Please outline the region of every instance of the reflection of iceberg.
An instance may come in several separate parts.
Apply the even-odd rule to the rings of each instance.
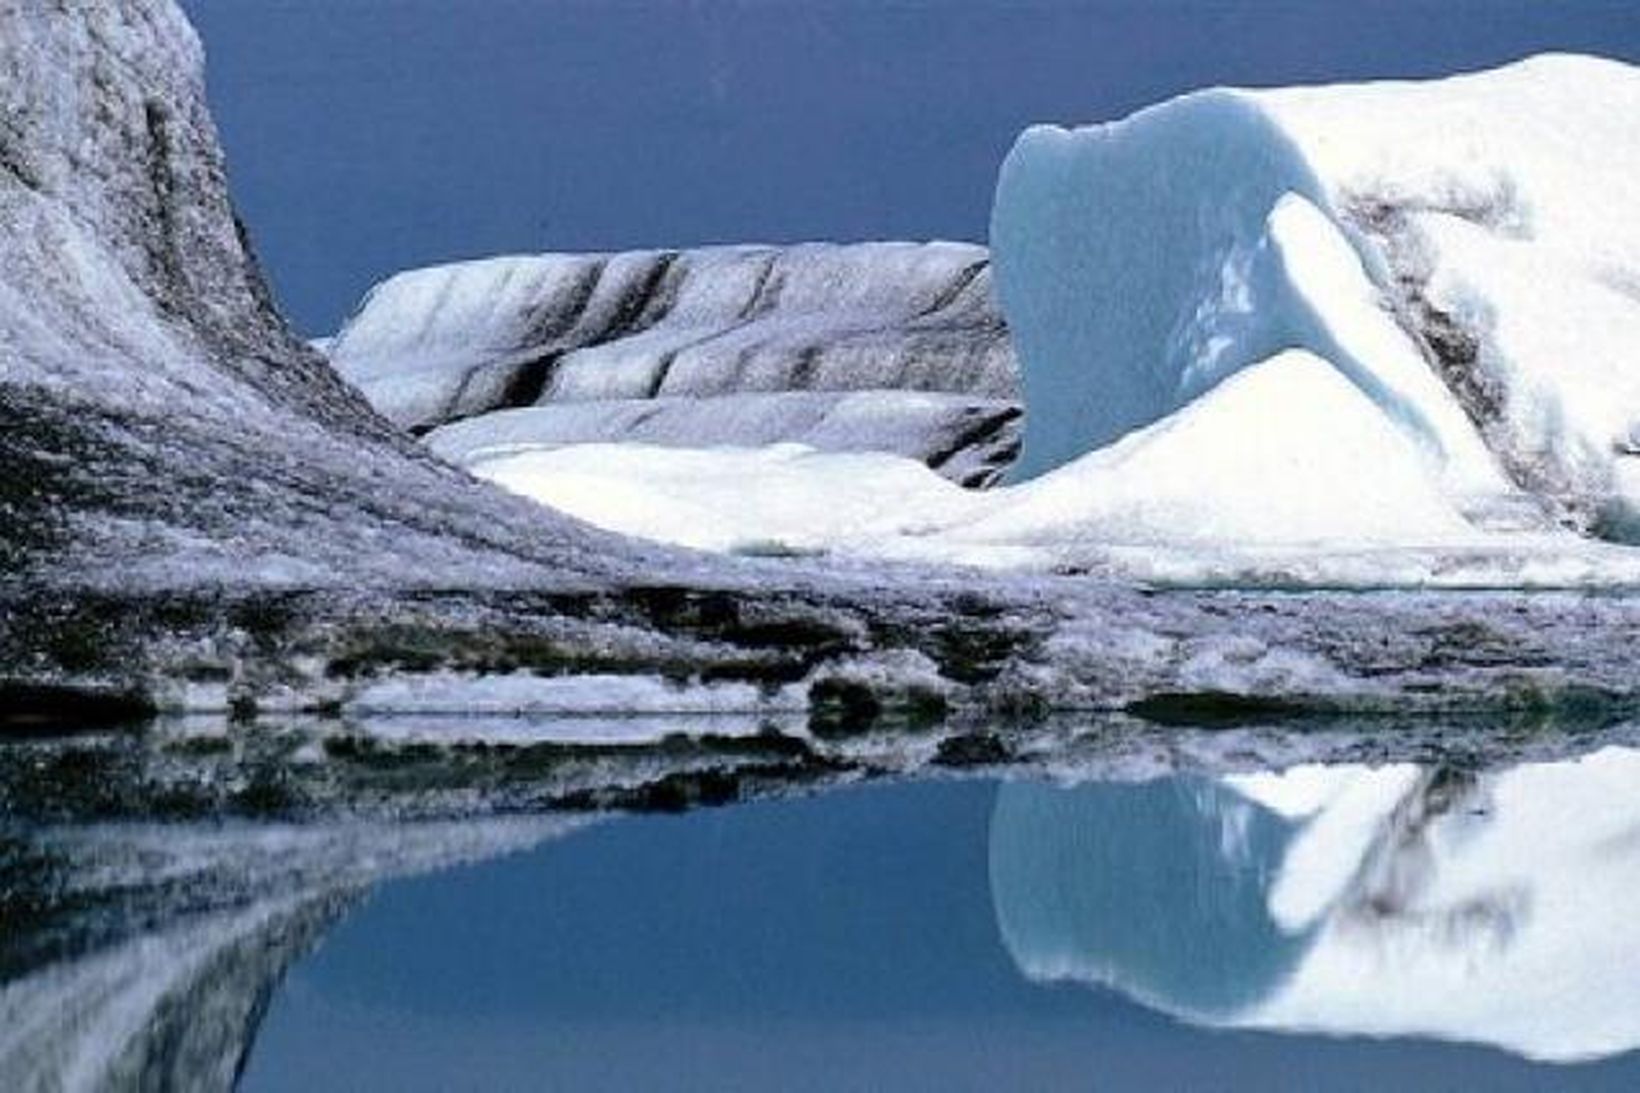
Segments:
[[[1218,784],[1183,780],[1097,785],[1065,790],[1023,783],[1005,785],[999,792],[991,828],[990,871],[996,911],[1003,939],[1024,973],[1037,980],[1085,979],[1108,983],[1156,1005],[1206,1017],[1238,1010],[1282,977],[1298,957],[1302,943],[1281,933],[1265,909],[1265,888],[1295,830],[1291,823]]]
[[[1538,1059],[1571,1059],[1614,1054],[1640,1042],[1640,751],[1607,749],[1578,760],[1477,775],[1442,769],[1304,768],[1284,775],[1061,788],[1016,784],[1000,790],[990,835],[993,900],[1004,941],[1023,974],[1039,980],[1071,979],[1110,986],[1186,1019],[1237,1026],[1385,1035],[1415,1034],[1492,1043]]]
[[[0,863],[6,928],[0,952],[0,1087],[8,1089],[117,1089],[224,1090],[232,1087],[246,1059],[269,997],[282,975],[374,881],[521,849],[565,828],[562,819],[509,822],[344,825],[320,828],[239,826],[190,828],[164,825],[58,829],[7,842]]]

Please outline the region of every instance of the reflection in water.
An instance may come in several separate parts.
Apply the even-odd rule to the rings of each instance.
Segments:
[[[597,1029],[598,1015],[647,1020],[699,1021],[798,1012],[822,999],[822,1016],[873,1027],[921,1013],[968,1014],[1032,1059],[1031,1036],[1064,1035],[1080,1068],[1087,1027],[1064,1023],[1089,992],[1039,992],[1030,982],[1100,984],[1192,1024],[1476,1040],[1546,1061],[1606,1056],[1640,1044],[1640,751],[1609,748],[1579,759],[1482,772],[1412,765],[1299,767],[1278,773],[1054,786],[1022,782],[963,786],[968,810],[930,817],[914,785],[882,790],[882,804],[849,804],[848,795],[733,813],[737,823],[611,824],[592,872],[565,872],[580,841],[533,860],[529,892],[558,888],[557,913],[537,934],[504,935],[494,983],[517,1000],[552,986],[541,1012]],[[272,995],[287,970],[377,882],[535,846],[579,821],[537,817],[438,822],[0,824],[0,1089],[228,1089],[240,1075]],[[909,986],[890,1003],[836,952],[869,951],[876,941],[895,982],[932,984],[929,1004]],[[928,909],[966,906],[973,924],[914,956],[919,940],[876,938],[893,923],[927,934]],[[390,966],[405,959],[406,936],[364,931],[352,939]],[[462,917],[507,914],[458,881],[446,895]],[[979,853],[989,805],[989,897]],[[521,955],[583,947],[585,960]],[[884,849],[919,828],[907,856]],[[432,974],[414,978],[436,994],[444,981]],[[993,913],[1012,965],[996,950]],[[430,909],[410,899],[406,921]],[[593,928],[575,933],[575,907]]]
[[[1414,1034],[1486,1042],[1546,1061],[1598,1057],[1640,1046],[1640,751],[1609,748],[1580,759],[1478,774],[1407,766],[1299,768],[1280,774],[1065,788],[1015,782],[1000,788],[990,831],[991,894],[1004,942],[1020,970],[1035,981],[1072,980],[1111,986],[1153,1007],[1196,1022],[1260,1028],[1393,1035]]]
[[[1088,979],[1116,986],[1141,1000],[1206,1018],[1240,1009],[1291,970],[1304,942],[1283,932],[1266,912],[1265,893],[1295,825],[1227,788],[1209,781],[1179,778],[1132,784],[1092,784],[1067,791],[1036,784],[1005,784],[999,791],[990,834],[991,879],[1000,933],[1026,975],[1041,980]]]
[[[530,846],[566,828],[564,819],[509,822],[362,824],[316,827],[249,825],[120,825],[53,828],[0,838],[0,1076],[6,1090],[216,1090],[230,1088],[242,1067],[271,993],[282,975],[374,882]]]

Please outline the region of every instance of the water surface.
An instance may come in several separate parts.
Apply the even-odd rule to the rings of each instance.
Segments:
[[[1610,748],[1584,759],[1476,774],[1434,767],[1309,768],[1288,775],[1055,785],[1036,781],[956,780],[887,784],[671,816],[610,818],[496,859],[381,886],[291,970],[273,997],[244,1074],[247,1090],[637,1088],[1632,1089],[1640,1082],[1640,1004],[1640,937],[1640,756]]]

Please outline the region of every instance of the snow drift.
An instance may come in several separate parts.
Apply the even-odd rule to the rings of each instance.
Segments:
[[[1253,91],[1217,89],[1184,96],[1114,123],[1081,129],[1034,127],[1021,136],[1002,167],[991,224],[999,291],[1021,359],[1028,412],[1020,476],[1037,475],[1173,413],[1236,373],[1289,348],[1305,349],[1326,361],[1373,401],[1447,495],[1472,516],[1518,523],[1522,492],[1544,501],[1549,515],[1587,530],[1621,531],[1640,497],[1631,436],[1640,404],[1640,128],[1640,72],[1623,64],[1584,57],[1546,55],[1490,72],[1438,81]],[[1295,401],[1274,400],[1245,423],[1249,432],[1307,409]],[[1371,477],[1374,465],[1364,461],[1341,489]]]

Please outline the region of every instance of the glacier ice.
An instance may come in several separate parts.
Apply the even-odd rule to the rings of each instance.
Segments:
[[[469,482],[401,436],[290,332],[277,313],[233,212],[220,148],[205,103],[200,43],[180,10],[168,0],[68,7],[11,4],[0,9],[0,460],[0,575],[29,577],[25,592],[53,583],[121,588],[399,585],[411,571],[454,583],[514,578],[551,557],[541,573],[565,564],[589,530]]]
[[[1633,133],[1613,134],[1605,104],[1640,102],[1640,74],[1614,61],[1546,56],[1495,71],[1419,84],[1403,82],[1259,92],[1212,89],[1148,109],[1110,126],[1025,132],[1001,170],[992,221],[999,292],[1024,365],[1025,444],[1013,486],[963,504],[942,483],[882,468],[877,481],[822,454],[857,445],[799,431],[736,426],[728,438],[695,439],[686,481],[636,450],[599,466],[575,455],[528,455],[501,432],[472,465],[479,473],[616,530],[715,549],[766,539],[798,549],[900,559],[1121,572],[1135,577],[1311,583],[1632,583],[1640,568],[1630,552],[1574,535],[1625,539],[1637,524],[1626,514],[1640,465],[1630,452],[1640,390],[1630,348],[1640,334],[1640,230],[1627,165],[1640,162]],[[781,462],[791,492],[776,503],[737,489],[732,469],[753,466],[743,453],[713,445],[800,441],[822,451]],[[677,409],[595,437],[688,445],[692,437],[709,437]],[[640,513],[601,495],[624,488],[665,496]],[[893,507],[893,520],[833,519],[860,506]],[[912,456],[907,444],[869,444]]]
[[[799,444],[825,452],[885,452],[919,463],[962,485],[983,485],[994,479],[1016,451],[1020,410],[1016,403],[941,392],[886,391],[799,391],[696,397],[681,396],[560,403],[497,410],[436,427],[423,438],[434,453],[470,469],[497,455],[583,444],[619,443],[689,449],[706,446],[752,448],[778,444]]]
[[[748,517],[746,482],[726,473],[658,474],[680,451],[652,448],[587,466],[587,450],[507,433],[464,435],[485,473],[544,483],[552,459],[582,459],[581,493],[618,495],[642,471],[684,516],[644,534],[676,539],[687,521],[735,529],[724,545],[743,554],[808,553],[832,534],[871,548],[831,559],[716,558],[617,537],[477,482],[380,416],[280,319],[232,210],[223,158],[206,105],[199,44],[174,0],[86,5],[0,4],[0,721],[135,717],[199,702],[267,718],[275,711],[334,710],[385,680],[615,674],[744,685],[854,688],[891,711],[932,675],[952,710],[1125,706],[1158,694],[1218,688],[1305,705],[1441,708],[1631,699],[1637,687],[1634,597],[1406,591],[1385,595],[1135,588],[1136,581],[1520,584],[1612,579],[1611,558],[1567,551],[1564,536],[1490,553],[1471,547],[1296,544],[1101,540],[1085,491],[1029,540],[985,536],[987,510],[1030,495],[963,492],[914,458],[817,449],[900,432],[857,396],[882,345],[897,364],[896,414],[925,394],[963,418],[978,403],[1013,396],[985,385],[1010,355],[979,250],[959,246],[810,249],[782,281],[789,248],[715,251],[735,277],[695,299],[683,273],[694,257],[609,259],[608,300],[584,269],[588,305],[542,312],[549,347],[554,323],[643,321],[668,308],[757,299],[756,269],[768,268],[769,341],[747,349],[745,378],[694,369],[682,320],[605,344],[561,375],[563,407],[627,415],[624,384],[677,348],[655,404],[655,441],[696,427],[670,399],[714,403],[761,442],[786,413],[809,446],[799,449],[714,448],[687,455],[702,467],[714,459],[780,486],[787,521],[813,537],[782,544]],[[1186,468],[1217,414],[1206,401],[1131,447],[1134,466]],[[1471,291],[1434,265],[1404,306],[1478,321],[1460,305]],[[1380,217],[1398,257],[1456,253],[1466,240],[1393,231],[1404,205]],[[1408,439],[1393,467],[1448,461],[1411,417],[1390,420]],[[1491,360],[1516,338],[1501,322],[1491,342],[1452,322],[1443,342]],[[1180,529],[1188,508],[1124,510],[1134,530]],[[1619,246],[1600,263],[1600,283],[1621,298],[1632,283]],[[791,354],[811,321],[839,335],[817,355]],[[1299,216],[1332,232],[1338,205],[1309,194]],[[926,565],[956,560],[1028,566],[1010,574]],[[1370,284],[1385,287],[1358,230],[1349,239]],[[1110,456],[1083,455],[1090,481],[1111,485]],[[519,363],[517,394],[553,377]],[[383,330],[384,346],[416,346],[419,332]],[[782,399],[766,418],[738,399]],[[1626,457],[1594,451],[1623,480]],[[550,427],[590,428],[577,409]],[[1341,401],[1359,438],[1361,401]],[[797,382],[808,360],[827,387]],[[1628,439],[1637,414],[1610,410]],[[1235,399],[1239,388],[1221,383],[1205,397]],[[451,315],[484,303],[481,285]],[[479,270],[493,289],[505,264]],[[549,276],[526,261],[516,277]]]
[[[873,424],[862,432],[830,423],[825,447],[887,449],[928,463],[959,482],[984,485],[998,474],[1017,450],[1016,382],[1010,343],[990,290],[989,255],[971,244],[877,242],[501,257],[398,273],[374,288],[326,350],[336,367],[391,419],[416,431],[459,423],[469,437],[491,413],[514,411],[503,426],[509,436],[545,445],[596,440],[703,446],[804,440],[821,412]],[[889,392],[873,400],[847,397],[864,392]]]
[[[1636,500],[1619,442],[1640,404],[1640,370],[1631,366],[1640,272],[1639,132],[1625,121],[1640,110],[1640,72],[1620,62],[1546,55],[1485,73],[1434,81],[1254,91],[1219,89],[1184,96],[1114,123],[1079,129],[1033,127],[1020,137],[999,174],[991,231],[1000,294],[1020,355],[1028,414],[1019,475],[1039,474],[1166,416],[1229,375],[1288,348],[1304,348],[1331,362],[1427,453],[1443,489],[1471,514],[1520,513],[1509,495],[1522,491],[1547,500],[1554,515],[1584,527],[1607,527]]]

